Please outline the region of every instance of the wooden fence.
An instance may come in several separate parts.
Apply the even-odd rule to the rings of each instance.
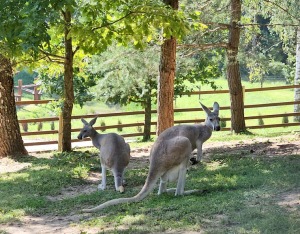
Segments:
[[[59,137],[60,129],[56,130],[26,132],[21,132],[22,136],[37,136],[49,134],[57,135],[56,140],[46,141],[39,141],[25,142],[24,146],[59,144]],[[92,118],[97,116],[98,118],[112,117],[144,115],[145,111],[135,111],[133,112],[124,112],[110,113],[98,114],[82,115],[72,116],[72,120],[77,120],[83,118]],[[300,104],[300,101],[283,101],[285,102],[267,103],[244,105],[245,109],[270,107]],[[300,85],[292,85],[288,86],[284,86],[260,88],[243,89],[244,91],[244,96],[251,92],[255,92],[300,88]],[[257,119],[261,118],[265,119],[272,118],[294,116],[300,116],[300,113],[288,112],[290,113],[279,113],[267,115],[245,116],[245,120]],[[132,127],[143,127],[145,123],[139,123],[131,123],[103,126],[95,127],[96,130],[112,129],[116,129]],[[59,116],[57,117],[26,119],[19,120],[19,124],[38,123],[53,121],[57,122],[61,121]],[[261,126],[259,125],[247,126],[248,129],[271,128],[293,126],[299,126],[300,124],[296,122],[290,123],[271,124]],[[199,91],[191,93],[187,93],[184,95],[201,95],[220,94],[222,93],[229,94],[229,90],[217,90],[213,91]],[[17,101],[15,105],[20,106],[29,105],[46,104],[54,100],[36,100],[34,101]],[[203,111],[200,107],[198,108],[180,108],[174,109],[174,113],[194,112]],[[175,119],[175,124],[202,122],[205,120],[203,119]],[[138,131],[121,135],[126,138],[131,137],[138,137],[144,134]],[[230,110],[230,106],[221,106],[221,110]],[[79,132],[81,128],[72,128],[71,132]],[[230,117],[223,117],[222,121],[230,121]],[[226,127],[221,129],[224,131],[229,131],[232,129]],[[151,126],[156,126],[156,122],[151,122]],[[80,140],[72,139],[72,142],[77,142]],[[156,114],[156,110],[152,110],[152,113]],[[151,135],[155,135],[155,132],[151,132]]]
[[[22,99],[22,92],[24,91],[33,95],[33,99],[36,100],[40,100],[41,98],[42,93],[41,90],[39,90],[40,85],[38,84],[23,85],[22,81],[20,78],[18,81],[18,85],[13,87],[17,89],[17,93],[15,95],[15,100],[17,101],[21,101]]]

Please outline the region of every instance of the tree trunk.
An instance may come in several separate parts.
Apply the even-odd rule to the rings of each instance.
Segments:
[[[241,19],[241,4],[240,0],[231,0],[231,18],[229,36],[229,42],[227,50],[228,63],[227,66],[227,76],[229,89],[230,93],[231,109],[231,130],[236,133],[242,132],[246,130],[244,115],[243,88],[242,88],[238,58],[238,51],[240,36],[240,29],[238,24]]]
[[[10,156],[16,158],[23,155],[28,155],[28,153],[24,146],[20,131],[16,110],[15,100],[14,93],[14,88],[12,68],[10,60],[6,58],[0,54],[0,129],[1,127],[0,136],[0,158]]]
[[[148,93],[150,94],[146,97],[145,106],[145,111],[144,128],[143,137],[143,141],[147,141],[150,140],[151,134],[151,97],[151,93]]]
[[[62,134],[62,151],[72,151],[71,138],[71,119],[73,107],[74,99],[73,76],[73,57],[72,42],[72,38],[69,36],[71,20],[71,14],[68,10],[64,13],[65,25],[65,51],[64,74],[64,100],[62,114],[63,118],[62,123],[62,129],[63,127]]]
[[[159,70],[160,74],[158,82],[157,110],[158,119],[157,122],[157,136],[163,131],[168,128],[174,126],[174,109],[173,105],[174,95],[174,84],[176,64],[176,38],[172,37],[168,39],[165,39],[161,47],[161,51],[160,66]],[[174,9],[178,9],[178,0],[164,0],[164,3],[171,6]]]
[[[296,51],[296,67],[294,83],[295,85],[299,85],[300,83],[300,27],[297,27],[297,37],[296,44],[297,42]],[[294,101],[300,101],[300,88],[295,88],[294,95]],[[300,112],[300,106],[299,104],[295,104],[294,107],[294,112]],[[294,121],[296,122],[300,122],[300,116],[294,116]]]

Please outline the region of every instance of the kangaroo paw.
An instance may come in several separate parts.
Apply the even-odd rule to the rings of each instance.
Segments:
[[[124,189],[125,190],[123,186],[119,186],[118,190],[119,190],[120,193],[124,193]]]
[[[191,159],[189,160],[192,166],[193,165],[200,163],[199,162],[198,160],[197,162],[197,160],[194,156],[193,158],[189,158]]]
[[[99,184],[98,186],[98,190],[101,191],[106,189],[106,186],[102,184]]]

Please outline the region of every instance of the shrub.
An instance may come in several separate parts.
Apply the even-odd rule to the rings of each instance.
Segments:
[[[41,122],[39,122],[38,125],[37,130],[40,131],[41,131],[43,127],[43,123]]]
[[[55,125],[53,120],[50,124],[50,126],[51,130],[55,130]]]
[[[123,130],[123,128],[121,126],[116,129],[120,132],[124,131]],[[120,119],[118,119],[118,125],[121,125],[122,123]]]
[[[222,119],[225,117],[221,116],[221,117],[220,120],[221,118],[220,122],[220,126],[221,128],[225,128],[227,125],[226,121]]]
[[[21,124],[24,132],[28,132],[28,123],[23,123]]]
[[[282,124],[286,124],[290,122],[289,121],[288,116],[283,116],[282,119]]]
[[[141,126],[137,126],[137,128],[136,126],[137,132],[142,133],[143,130]]]
[[[258,124],[259,126],[263,126],[264,125],[264,121],[262,117],[259,117],[258,120]],[[261,116],[261,114],[258,115]]]
[[[105,125],[106,127],[106,124],[104,120],[101,120],[100,126],[103,127],[101,130],[103,132],[107,131],[106,130]]]

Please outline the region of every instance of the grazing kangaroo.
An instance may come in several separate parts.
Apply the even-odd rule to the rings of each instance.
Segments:
[[[202,104],[201,105],[207,116],[204,124],[198,125],[180,125],[169,128],[164,131],[159,135],[152,148],[150,154],[150,165],[148,175],[144,185],[140,192],[133,197],[127,198],[121,198],[108,201],[92,209],[84,209],[83,212],[94,212],[105,208],[109,206],[125,203],[137,202],[143,199],[151,192],[152,192],[159,178],[160,178],[160,183],[158,193],[159,194],[166,192],[173,192],[175,189],[175,196],[180,195],[189,194],[200,190],[194,190],[184,191],[184,189],[186,178],[186,172],[190,156],[194,148],[200,149],[200,154],[197,155],[197,160],[200,160],[202,155],[202,145],[211,135],[213,130],[220,130],[218,113],[219,115],[219,105],[215,102],[213,106],[213,111],[211,112],[207,107]],[[177,188],[166,189],[167,182],[177,181]]]
[[[115,189],[120,192],[124,192],[123,182],[124,180],[124,171],[126,167],[129,163],[130,157],[130,147],[125,141],[123,137],[115,133],[99,134],[93,127],[97,119],[97,117],[93,119],[89,123],[83,119],[80,120],[84,123],[84,126],[78,135],[78,139],[82,139],[88,137],[90,137],[94,146],[100,150],[100,158],[102,173],[102,182],[98,185],[98,189],[102,190],[106,189],[106,169],[111,169],[114,177]]]

